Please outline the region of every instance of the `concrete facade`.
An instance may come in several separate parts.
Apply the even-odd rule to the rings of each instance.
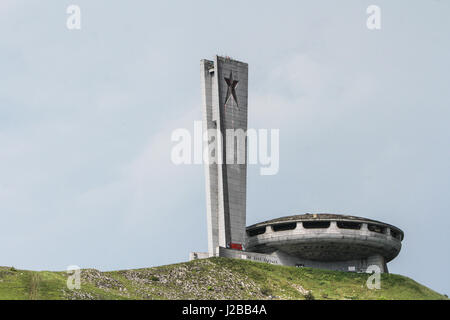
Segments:
[[[247,173],[246,158],[246,151],[248,72],[248,64],[227,58],[216,56],[214,61],[206,60],[201,60],[201,75],[203,106],[203,131],[208,137],[209,163],[205,165],[208,239],[208,251],[210,256],[217,255],[216,247],[235,248],[243,248],[245,241],[246,213],[246,177]]]
[[[388,271],[384,258],[380,256],[373,256],[363,259],[358,260],[340,261],[325,262],[306,260],[291,256],[281,251],[276,251],[271,254],[264,254],[256,252],[242,251],[219,247],[218,250],[218,255],[223,257],[247,260],[278,265],[301,267],[308,267],[329,270],[351,272],[367,272],[370,266],[377,266],[381,273],[387,273]]]

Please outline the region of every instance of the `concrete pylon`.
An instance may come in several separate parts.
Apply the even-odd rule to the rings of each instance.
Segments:
[[[207,146],[209,162],[205,165],[208,239],[208,251],[210,256],[217,255],[217,246],[235,249],[242,249],[245,243],[246,233],[246,204],[247,146],[246,139],[248,112],[248,64],[225,57],[216,56],[214,61],[206,60],[201,60],[201,76],[203,103],[203,130],[208,139]]]

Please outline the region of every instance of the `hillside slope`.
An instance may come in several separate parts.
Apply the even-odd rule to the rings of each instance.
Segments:
[[[81,273],[81,290],[69,290],[66,285],[68,275],[64,272],[39,272],[19,270],[8,267],[0,267],[0,299],[446,299],[446,297],[406,277],[392,274],[383,274],[381,278],[381,290],[369,290],[366,286],[367,274],[347,273],[305,268],[286,267],[248,261],[223,258],[212,258],[152,268],[106,272],[102,272],[92,269],[83,269]]]

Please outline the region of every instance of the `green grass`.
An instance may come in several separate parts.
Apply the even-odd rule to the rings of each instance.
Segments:
[[[81,290],[69,290],[66,285],[68,275],[64,272],[39,272],[20,270],[7,267],[0,267],[0,299],[37,299],[41,300],[54,299],[303,299],[417,299],[447,299],[446,297],[406,277],[393,274],[381,274],[381,290],[369,290],[366,286],[367,274],[340,272],[306,268],[286,267],[248,261],[223,258],[206,259],[152,268],[106,272],[101,272],[91,269],[81,270]]]

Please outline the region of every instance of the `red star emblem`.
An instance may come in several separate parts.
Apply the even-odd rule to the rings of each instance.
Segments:
[[[227,103],[231,96],[233,98],[236,103],[236,104],[238,108],[238,103],[235,89],[239,81],[233,79],[232,71],[230,71],[230,75],[227,79],[227,77],[224,78],[228,86],[227,91],[225,102],[225,104]]]

